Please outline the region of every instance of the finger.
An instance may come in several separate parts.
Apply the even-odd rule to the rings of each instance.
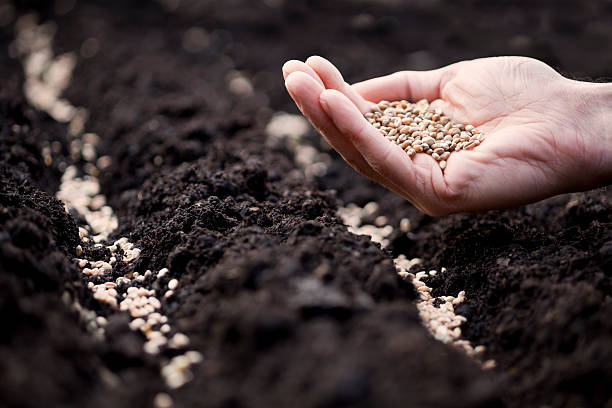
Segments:
[[[289,75],[286,82],[286,86],[290,94],[302,112],[325,138],[336,151],[356,170],[367,177],[383,185],[398,194],[401,194],[399,189],[391,183],[383,179],[374,171],[370,167],[360,154],[351,143],[340,136],[339,132],[333,123],[322,109],[319,103],[319,95],[325,89],[302,72],[297,72]]]
[[[412,101],[423,99],[430,101],[440,98],[440,90],[444,82],[447,82],[454,69],[452,65],[438,69],[429,71],[403,71],[353,84],[352,88],[364,98],[370,101],[377,102],[383,100],[387,100],[391,101],[404,99]]]
[[[288,91],[302,112],[310,121],[313,125],[326,139],[335,150],[356,170],[367,177],[383,185],[399,194],[397,187],[388,182],[372,169],[361,155],[355,148],[350,141],[343,137],[325,112],[322,108],[319,102],[319,97],[324,88],[311,77],[302,71],[292,73],[287,77],[286,86]]]
[[[323,108],[331,118],[341,134],[348,135],[353,144],[373,170],[400,188],[404,196],[414,203],[425,203],[429,213],[437,211],[440,206],[433,187],[435,183],[444,184],[443,176],[440,168],[432,157],[425,155],[417,155],[413,162],[399,146],[389,142],[372,126],[367,121],[345,95],[335,90],[326,90],[320,97]]]
[[[306,60],[306,64],[310,66],[318,75],[327,89],[334,89],[343,93],[347,98],[353,102],[362,113],[365,113],[370,111],[373,104],[367,101],[348,84],[344,80],[339,70],[329,61],[319,56],[311,56]]]
[[[324,88],[324,85],[317,73],[308,65],[301,61],[297,60],[290,60],[285,63],[282,68],[283,77],[285,81],[289,75],[294,72],[303,72],[309,75],[318,83]]]

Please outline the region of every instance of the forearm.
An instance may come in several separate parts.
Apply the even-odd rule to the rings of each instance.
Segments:
[[[591,177],[594,183],[599,186],[612,183],[612,83],[595,83],[572,81],[579,98],[578,109],[573,114],[578,117],[580,131],[584,132],[585,154],[584,168],[580,171],[586,171],[585,175]]]

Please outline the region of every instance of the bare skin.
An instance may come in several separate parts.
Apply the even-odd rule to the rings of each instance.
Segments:
[[[464,61],[431,71],[404,71],[351,85],[347,84],[338,70],[326,59],[314,56],[304,62],[293,60],[283,66],[286,88],[304,115],[349,164],[359,172],[404,197],[425,213],[436,216],[459,212],[504,208],[529,203],[561,193],[588,189],[609,184],[612,180],[612,127],[608,123],[612,118],[612,84],[595,84],[569,80],[542,62],[525,57],[498,57]],[[444,173],[433,158],[425,154],[418,154],[412,159],[396,144],[388,142],[363,116],[376,101],[411,100],[427,99],[455,121],[476,126],[485,134],[485,141],[474,150],[454,152],[449,158]]]

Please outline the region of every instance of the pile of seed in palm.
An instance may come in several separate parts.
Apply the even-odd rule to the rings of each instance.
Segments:
[[[471,149],[480,144],[484,138],[482,132],[473,126],[454,122],[448,117],[443,115],[440,109],[432,109],[427,100],[422,99],[414,104],[405,100],[391,102],[387,101],[382,101],[375,105],[370,112],[365,114],[366,119],[385,136],[387,140],[394,142],[407,152],[410,157],[414,157],[418,153],[425,153],[431,155],[439,164],[444,171],[450,154],[457,151]]]

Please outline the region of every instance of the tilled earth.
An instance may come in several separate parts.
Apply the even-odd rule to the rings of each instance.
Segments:
[[[284,90],[280,69],[284,60],[320,53],[338,63],[350,82],[407,68],[425,69],[476,56],[519,54],[537,57],[571,76],[598,78],[612,73],[612,5],[608,2],[582,2],[576,11],[562,1],[553,8],[543,1],[520,7],[512,2],[356,1],[164,1],[156,2],[37,2],[1,3],[6,22],[0,33],[0,336],[0,406],[151,406],[157,393],[169,393],[175,406],[250,407],[408,406],[413,407],[612,407],[612,195],[608,189],[566,195],[517,209],[430,219],[409,204],[358,176],[311,131],[301,141],[329,158],[325,171],[306,176],[290,144],[272,142],[265,129],[276,111],[296,112]],[[85,130],[98,134],[97,155],[111,158],[100,174],[102,190],[120,220],[108,243],[125,236],[143,252],[133,264],[120,263],[113,274],[167,268],[181,282],[174,296],[163,300],[161,310],[204,359],[192,367],[193,379],[178,389],[168,389],[160,373],[160,364],[178,353],[170,348],[153,355],[143,352],[144,336],[128,327],[129,315],[93,299],[75,259],[80,244],[84,250],[80,258],[109,259],[110,252],[81,241],[78,228],[86,222],[76,211],[67,212],[55,196],[67,165],[88,172],[86,160],[72,153],[67,127],[29,105],[22,91],[24,73],[14,50],[14,19],[32,11],[56,25],[54,53],[76,52],[78,59],[65,99],[90,111]],[[486,346],[485,358],[495,360],[496,368],[487,370],[461,352],[434,339],[420,323],[412,285],[397,275],[392,259],[401,254],[424,262],[413,270],[448,269],[426,280],[436,297],[466,290],[466,299],[455,311],[468,319],[461,328],[464,339]],[[394,229],[384,250],[367,237],[350,234],[336,213],[339,206],[377,202],[379,208],[361,222],[372,225],[382,215]],[[83,312],[75,310],[74,301],[108,320],[103,338],[94,334]],[[411,221],[408,233],[399,227],[403,217]]]

